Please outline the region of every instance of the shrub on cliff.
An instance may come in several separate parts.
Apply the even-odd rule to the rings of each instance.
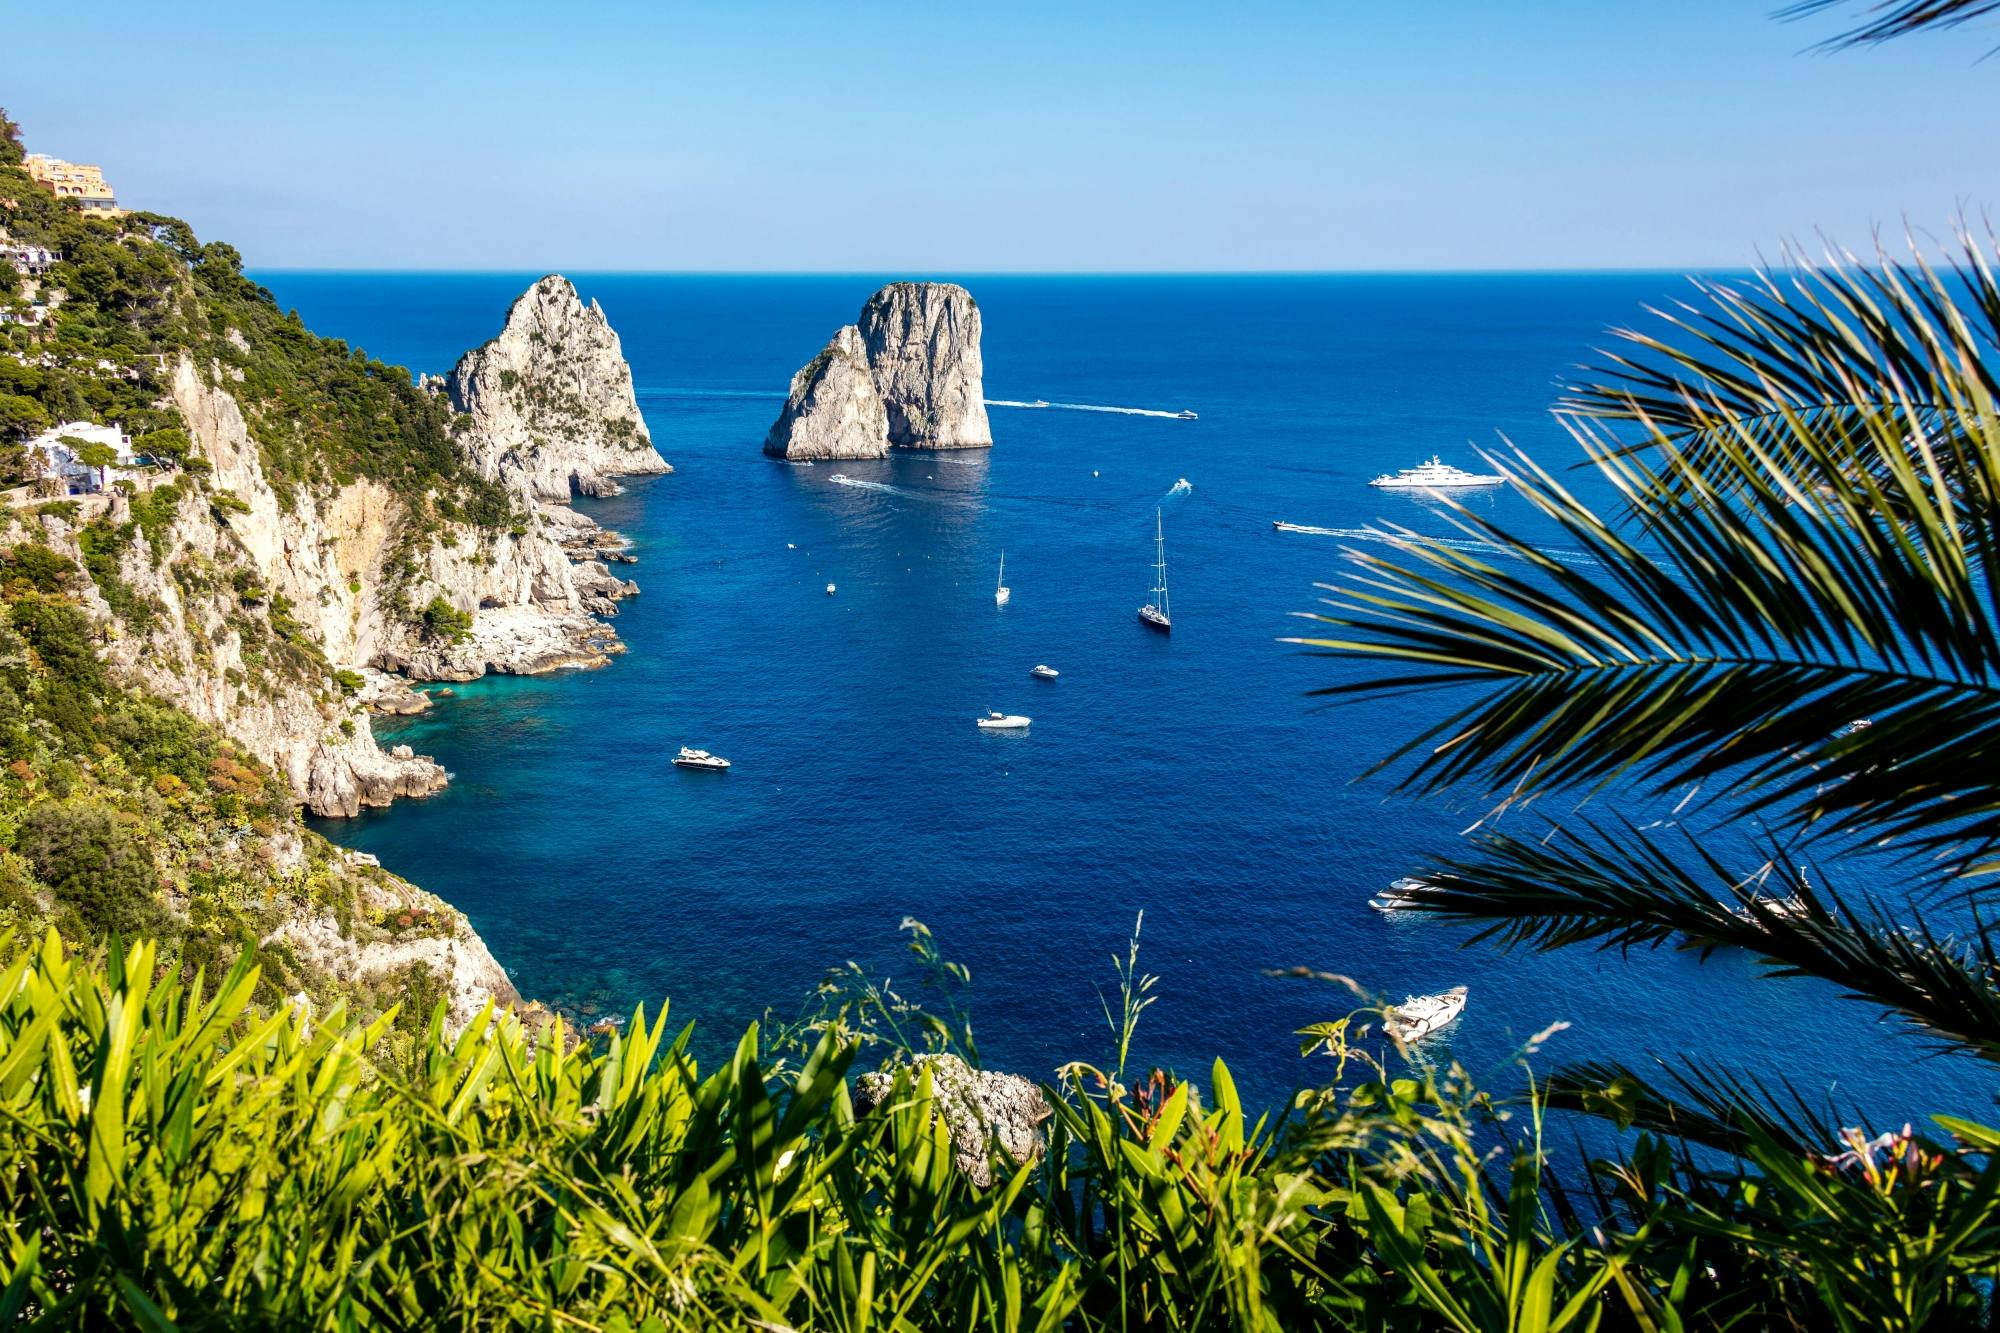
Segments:
[[[455,607],[440,595],[433,597],[420,614],[420,627],[426,638],[452,643],[459,643],[469,636],[472,625],[472,615]]]
[[[54,893],[60,909],[73,921],[79,938],[91,939],[115,933],[131,936],[141,932],[159,933],[164,915],[157,899],[157,874],[149,850],[132,834],[125,822],[101,806],[45,803],[32,807],[21,820],[15,836],[15,850]]]

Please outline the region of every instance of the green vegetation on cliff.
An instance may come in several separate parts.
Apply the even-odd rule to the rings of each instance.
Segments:
[[[146,211],[115,219],[91,214],[35,185],[22,167],[19,130],[0,110],[0,222],[17,242],[48,247],[64,257],[39,283],[32,299],[10,268],[0,307],[25,316],[46,312],[38,322],[0,324],[0,452],[0,484],[20,479],[24,464],[13,438],[66,419],[117,421],[156,455],[172,458],[186,454],[185,423],[161,402],[175,365],[185,355],[205,378],[225,385],[249,418],[270,483],[290,502],[303,493],[365,477],[381,482],[444,518],[504,528],[512,519],[512,505],[502,488],[468,468],[451,440],[452,411],[444,395],[418,389],[406,368],[386,365],[339,340],[318,337],[243,273],[240,253],[224,242],[201,243],[186,222]]]
[[[340,980],[279,942],[260,943],[285,921],[323,913],[355,930],[395,933],[395,917],[363,900],[362,877],[387,875],[344,864],[334,848],[301,827],[289,785],[255,759],[166,701],[116,683],[97,656],[98,634],[74,600],[85,575],[55,550],[24,542],[0,551],[0,927],[33,933],[54,926],[76,941],[97,941],[114,934],[152,938],[158,967],[175,974],[220,973],[243,957],[261,967],[256,1003],[265,1010],[300,990],[325,1002],[345,998],[371,1015],[427,980],[407,973],[366,985]],[[396,1037],[406,1047],[428,1014],[410,1011]]]

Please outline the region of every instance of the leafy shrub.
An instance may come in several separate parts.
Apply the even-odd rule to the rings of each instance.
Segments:
[[[455,607],[439,594],[433,597],[420,614],[420,627],[425,638],[454,643],[462,642],[468,637],[472,626],[472,614]]]
[[[150,852],[111,813],[100,807],[42,803],[29,808],[16,833],[15,849],[80,925],[87,939],[117,932],[128,936],[161,926],[162,913],[155,896],[157,876]]]
[[[43,593],[60,593],[66,591],[77,572],[75,563],[40,543],[23,543],[0,552],[0,589],[30,590]]]

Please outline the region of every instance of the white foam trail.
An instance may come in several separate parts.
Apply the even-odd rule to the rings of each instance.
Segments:
[[[1167,419],[1179,419],[1180,413],[1176,411],[1119,406],[1044,401],[984,400],[987,406],[1005,407],[1027,409],[1047,409],[1107,413]]]
[[[1187,494],[1192,492],[1193,488],[1190,482],[1184,478],[1176,480],[1173,486],[1169,488],[1169,495],[1178,494]]]
[[[920,498],[913,493],[888,484],[867,480],[847,477],[843,474],[835,474],[828,479],[836,484],[911,498]]]
[[[968,459],[941,456],[934,461],[949,465],[968,467],[979,467],[985,465],[986,460],[982,458]]]
[[[1332,528],[1286,523],[1278,531],[1304,535],[1334,537],[1340,539],[1394,544],[1400,539],[1393,534],[1362,528]],[[1455,550],[1478,555],[1499,554],[1513,556],[1514,552],[1504,546],[1476,539],[1440,537],[1426,537],[1427,541]],[[1540,553],[1562,563],[1580,565],[1593,565],[1598,563],[1584,552],[1559,548],[1538,548]]]

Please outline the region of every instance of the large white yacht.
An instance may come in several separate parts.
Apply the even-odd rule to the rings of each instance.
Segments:
[[[1400,1041],[1408,1043],[1433,1034],[1457,1018],[1464,1009],[1468,992],[1468,987],[1459,986],[1438,994],[1409,997],[1399,1005],[1391,1006],[1385,1014],[1385,1027]]]
[[[1369,482],[1371,486],[1389,489],[1432,490],[1478,488],[1505,484],[1506,478],[1495,474],[1473,474],[1443,463],[1435,456],[1423,464],[1392,474],[1385,474]]]
[[[1021,715],[1008,715],[994,710],[988,712],[985,716],[975,720],[979,728],[989,730],[1017,730],[1026,729],[1031,723],[1031,718]]]
[[[1386,914],[1399,912],[1415,907],[1420,897],[1434,886],[1422,879],[1414,877],[1401,877],[1370,899],[1369,906],[1375,910]]]
[[[704,750],[682,746],[673,760],[674,765],[686,768],[714,771],[723,771],[730,768],[730,761]]]

